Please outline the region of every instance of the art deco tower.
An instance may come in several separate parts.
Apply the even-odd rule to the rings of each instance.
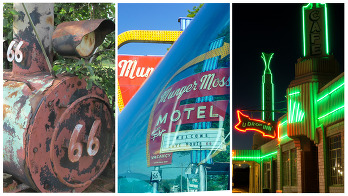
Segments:
[[[272,75],[270,67],[270,62],[274,54],[275,53],[269,53],[269,54],[262,52],[261,58],[263,59],[265,66],[264,72],[262,78],[262,98],[261,102],[262,110],[262,120],[269,122],[274,121],[274,88]]]

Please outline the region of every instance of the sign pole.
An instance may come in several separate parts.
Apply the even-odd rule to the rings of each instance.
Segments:
[[[159,182],[158,181],[154,181],[153,184],[153,193],[157,193],[158,191],[157,192],[158,188],[158,184]],[[154,169],[155,171],[159,171],[160,167],[159,166],[155,166]]]
[[[205,168],[203,164],[200,164],[199,167],[199,190],[202,191],[206,191],[206,175]]]

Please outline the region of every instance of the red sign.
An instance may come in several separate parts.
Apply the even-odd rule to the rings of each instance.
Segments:
[[[235,127],[238,131],[244,132],[249,131],[256,131],[262,134],[264,138],[265,137],[274,138],[276,137],[276,133],[274,128],[271,124],[271,123],[256,119],[252,119],[248,116],[242,113],[241,111],[237,110],[237,114],[239,122],[238,123]]]
[[[189,124],[201,122],[224,121],[227,107],[229,103],[229,100],[223,100],[197,103],[193,102],[183,104],[183,101],[191,100],[200,97],[215,95],[228,95],[230,83],[229,74],[229,68],[222,68],[214,70],[200,73],[185,78],[164,89],[160,94],[153,107],[150,119],[147,137],[147,152],[148,166],[155,166],[171,164],[172,158],[172,152],[165,153],[161,153],[162,138],[163,134],[176,132],[177,127],[183,124]],[[186,150],[192,150],[189,146]],[[204,130],[209,133],[209,129]]]
[[[161,56],[136,56],[122,55],[118,55],[118,82],[120,86],[123,101],[125,106],[129,101],[139,89],[145,81],[151,74],[157,66],[163,57]]]

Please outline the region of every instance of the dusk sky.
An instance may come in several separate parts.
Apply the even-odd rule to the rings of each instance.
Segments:
[[[286,89],[295,76],[294,72],[296,60],[303,56],[302,45],[302,22],[301,7],[306,4],[268,4],[232,4],[232,75],[233,79],[232,96],[232,111],[233,115],[232,132],[232,149],[251,149],[253,132],[241,133],[234,129],[234,125],[237,123],[236,110],[238,109],[261,110],[261,84],[264,65],[261,55],[262,52],[270,53],[274,53],[270,66],[273,75],[273,79],[275,95],[275,110],[286,109]],[[343,71],[344,63],[344,4],[327,4],[329,27],[329,52],[333,54],[340,64],[341,71]],[[260,113],[249,113],[247,114],[260,119]],[[283,115],[285,113],[276,115],[276,119]]]

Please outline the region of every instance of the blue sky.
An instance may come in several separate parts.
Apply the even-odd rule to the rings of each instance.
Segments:
[[[180,30],[180,25],[178,21],[178,17],[186,17],[188,13],[187,9],[192,11],[194,6],[199,6],[199,3],[118,3],[118,34],[130,30]],[[145,55],[163,55],[167,52],[167,48],[169,48],[171,44],[159,44],[137,43],[130,43],[123,46],[118,50],[118,54]]]

